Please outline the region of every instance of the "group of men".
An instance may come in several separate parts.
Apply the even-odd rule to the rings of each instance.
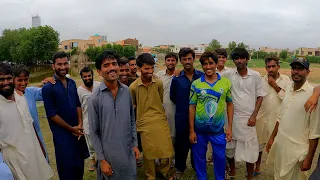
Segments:
[[[83,179],[84,160],[90,156],[89,170],[97,170],[97,179],[137,179],[137,166],[142,166],[139,157],[142,151],[145,174],[148,180],[155,180],[158,171],[165,179],[182,179],[185,171],[187,158],[190,150],[191,163],[199,180],[207,180],[206,163],[208,142],[212,154],[208,161],[213,161],[215,179],[236,178],[235,161],[246,161],[247,178],[251,179],[261,173],[260,165],[263,150],[269,151],[267,163],[274,162],[274,179],[307,179],[320,135],[318,101],[320,93],[320,87],[314,88],[308,84],[307,77],[310,72],[309,63],[305,58],[295,58],[291,63],[291,81],[288,76],[279,73],[280,61],[275,57],[265,58],[267,74],[263,78],[258,72],[248,68],[249,54],[245,49],[237,48],[229,55],[237,68],[232,69],[225,66],[228,55],[226,49],[218,49],[214,52],[205,52],[199,59],[204,72],[194,69],[195,53],[191,48],[182,48],[178,54],[168,53],[165,57],[166,69],[154,74],[155,61],[152,55],[144,53],[135,58],[120,58],[118,54],[110,49],[98,55],[95,64],[98,74],[104,78],[102,82],[93,81],[94,73],[90,68],[86,67],[79,72],[84,84],[77,87],[75,81],[67,77],[69,66],[68,54],[61,52],[54,53],[53,60],[54,77],[43,80],[45,84],[42,88],[27,87],[30,74],[26,67],[18,65],[13,69],[9,64],[0,63],[0,176],[9,179],[49,179],[53,176],[39,122],[36,101],[44,101],[47,118],[52,132],[58,173],[61,180]],[[320,177],[319,161],[318,166],[309,179],[315,180]],[[174,176],[169,173],[173,159],[176,170]],[[183,71],[176,68],[178,61],[183,65]],[[138,67],[141,75],[137,75]]]

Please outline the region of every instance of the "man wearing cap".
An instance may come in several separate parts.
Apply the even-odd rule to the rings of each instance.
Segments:
[[[274,180],[303,180],[308,178],[309,174],[308,170],[311,168],[312,161],[316,150],[320,133],[319,110],[317,109],[311,113],[307,113],[304,108],[303,105],[313,93],[313,88],[306,79],[309,74],[309,62],[304,58],[295,58],[291,63],[291,75],[293,83],[287,87],[276,124],[272,134],[268,142],[266,149],[269,154],[267,162],[268,164],[274,161]]]
[[[243,48],[235,48],[231,55],[232,58],[236,66],[236,68],[221,74],[228,78],[232,84],[231,93],[234,106],[234,111],[232,128],[233,140],[228,145],[226,153],[230,167],[230,171],[229,175],[232,179],[235,175],[235,161],[246,161],[248,180],[252,179],[253,173],[253,164],[257,161],[259,154],[259,147],[255,124],[256,124],[256,117],[260,108],[263,98],[266,94],[263,88],[262,79],[260,73],[249,68],[246,67],[249,60],[249,54],[247,50]]]

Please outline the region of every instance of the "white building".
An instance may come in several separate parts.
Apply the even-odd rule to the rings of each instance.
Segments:
[[[40,16],[36,15],[37,16],[32,16],[32,27],[37,27],[41,26],[41,20]]]

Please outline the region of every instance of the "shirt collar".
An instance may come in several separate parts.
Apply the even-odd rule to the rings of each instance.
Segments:
[[[198,76],[201,75],[202,75],[201,72],[195,69],[194,70],[194,75]],[[185,75],[185,71],[183,69],[180,73],[180,76],[184,76]]]
[[[9,100],[4,97],[5,96],[0,95],[0,101],[13,102],[12,100]]]
[[[277,80],[275,81],[282,80],[283,79],[283,75],[280,73],[279,72],[279,76]],[[268,74],[266,74],[263,78],[264,80],[268,80]]]
[[[300,91],[304,90],[302,91],[307,91],[308,89],[309,84],[307,80],[300,89],[296,90],[296,92]],[[294,92],[294,82],[292,82],[292,85],[290,87],[290,91]]]
[[[137,83],[138,86],[143,85],[144,85],[140,76],[137,80],[138,85]],[[152,79],[151,83],[155,83],[156,81],[156,80],[153,76]]]
[[[206,82],[205,79],[205,75],[202,75],[200,79],[201,79],[201,82]],[[218,77],[217,81],[221,80],[221,78],[220,74],[216,72],[216,73]]]
[[[54,74],[53,77],[55,80],[56,81],[60,81],[61,83],[61,80],[56,76],[58,75]],[[67,82],[69,82],[69,78],[65,77]]]
[[[106,85],[104,81],[102,80],[99,86],[100,91],[102,91],[106,89],[109,89]],[[119,89],[122,89],[123,88],[123,84],[121,83],[119,82],[121,81],[117,81],[118,83]]]
[[[252,74],[251,69],[247,67],[247,76],[251,76]],[[240,75],[237,70],[237,68],[235,68],[234,73]]]

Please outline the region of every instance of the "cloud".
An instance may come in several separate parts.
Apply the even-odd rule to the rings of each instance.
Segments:
[[[18,0],[0,0],[0,7],[5,7],[0,10],[0,30],[8,28],[31,27],[31,15],[40,14],[43,25],[50,25],[60,33],[60,40],[75,38],[87,39],[91,35],[97,33],[108,36],[109,41],[114,41],[131,37],[136,38],[144,45],[173,44],[179,45],[209,43],[211,39],[218,39],[224,45],[231,41],[244,42],[254,48],[261,46],[268,46],[280,48],[318,47],[320,43],[320,16],[317,9],[320,5],[320,1],[314,0],[307,0],[303,1],[297,0],[243,0],[239,1],[235,0],[153,0],[119,0],[115,1],[107,0]]]

